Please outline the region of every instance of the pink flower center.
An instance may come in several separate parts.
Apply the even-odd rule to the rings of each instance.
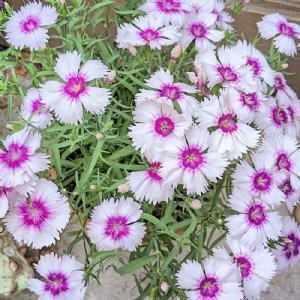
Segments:
[[[139,32],[140,37],[145,41],[148,43],[152,41],[157,40],[160,36],[160,32],[158,30],[154,30],[154,29],[149,28]]]
[[[248,220],[251,225],[259,226],[266,222],[267,221],[267,217],[265,213],[263,205],[259,204],[253,204],[248,208],[247,217]]]
[[[259,76],[260,72],[261,74],[262,69],[260,63],[261,62],[257,59],[249,57],[247,60],[246,64],[250,66],[251,66],[251,67],[253,71],[256,76]]]
[[[67,84],[63,86],[63,92],[67,95],[73,100],[79,100],[79,97],[84,93],[87,91],[87,86],[85,85],[86,81],[84,77],[82,76],[72,76],[68,78],[67,83]]]
[[[245,257],[244,256],[240,256],[236,258],[236,263],[239,268],[240,268],[241,272],[243,278],[247,278],[251,275],[252,271],[252,265],[250,261]]]
[[[181,152],[180,156],[181,162],[182,167],[185,169],[195,170],[198,169],[205,164],[205,157],[202,155],[201,150],[200,148],[196,147],[190,147],[192,148],[185,149]]]
[[[272,110],[272,117],[273,121],[277,126],[281,126],[288,123],[288,115],[285,109],[281,107],[274,107]]]
[[[48,220],[50,216],[50,212],[49,210],[42,199],[34,199],[29,203],[24,203],[20,205],[19,209],[21,214],[22,220],[24,225],[28,227],[34,227],[37,229],[41,229],[41,226]]]
[[[289,240],[284,246],[283,249],[285,257],[289,260],[290,259],[294,256],[298,256],[299,255],[300,247],[300,240],[294,233],[291,233],[285,237]]]
[[[296,34],[296,32],[294,28],[288,24],[284,22],[280,22],[278,26],[278,28],[281,34],[286,35],[284,36],[294,37]]]
[[[289,159],[288,155],[285,153],[280,153],[277,158],[276,165],[276,166],[278,170],[285,170],[290,171],[292,167],[292,164],[290,160]]]
[[[173,0],[159,0],[155,2],[158,9],[162,12],[167,13],[177,13],[181,11],[181,3]]]
[[[217,68],[217,72],[219,73],[222,78],[224,82],[236,82],[238,80],[238,76],[230,66],[218,66]]]
[[[280,77],[282,76],[276,75],[275,78],[275,85],[276,89],[281,90],[285,90],[285,84],[282,78]]]
[[[112,216],[107,219],[106,224],[104,231],[105,235],[111,238],[112,240],[117,241],[129,235],[129,228],[128,223],[127,225],[128,219],[124,216]]]
[[[250,93],[248,94],[241,92],[240,96],[241,94],[240,100],[244,106],[246,106],[249,110],[254,111],[256,111],[260,105],[260,102],[256,93]]]
[[[31,16],[25,21],[21,22],[20,27],[21,25],[21,30],[25,33],[31,33],[35,31],[36,29],[40,27],[41,21],[40,22],[39,18]]]
[[[33,101],[31,107],[31,112],[34,113],[41,110],[43,106],[41,99],[37,99]]]
[[[198,24],[192,24],[190,27],[190,33],[197,39],[201,39],[206,37],[207,29],[205,25],[201,23],[196,23]]]
[[[290,197],[295,191],[295,189],[293,188],[289,179],[287,179],[283,181],[279,186],[280,190],[285,194],[286,198]]]
[[[182,96],[180,88],[174,85],[170,84],[164,84],[161,88],[159,95],[159,97],[165,97],[173,101],[175,101],[180,100]]]
[[[202,298],[207,299],[215,299],[216,295],[219,293],[220,289],[220,287],[216,278],[212,276],[208,276],[210,277],[206,277],[200,281],[199,288],[199,292],[201,296],[201,300]]]
[[[163,137],[167,137],[169,135],[173,132],[175,128],[175,124],[171,118],[169,117],[160,117],[158,118],[157,118],[154,125],[154,129],[157,134]]]
[[[0,153],[0,161],[5,164],[8,168],[13,169],[19,168],[28,160],[29,156],[27,147],[23,145],[19,145],[15,143],[11,143],[13,144],[10,144],[7,150],[7,152],[4,152]]]
[[[60,295],[60,294],[69,290],[68,280],[66,275],[60,272],[52,272],[54,273],[50,273],[47,277],[47,281],[44,286],[44,290],[51,293],[54,297]]]
[[[157,162],[152,162],[150,163],[150,167],[147,171],[147,174],[150,179],[154,181],[158,182],[162,181],[162,177],[158,174],[158,172],[161,166],[161,163]]]
[[[270,189],[273,181],[272,178],[271,174],[269,172],[262,170],[264,171],[260,171],[256,172],[252,179],[253,187],[253,188],[255,191],[264,192],[268,192]]]
[[[238,126],[234,120],[235,115],[230,113],[223,115],[218,119],[218,125],[220,129],[221,129],[223,133],[231,133],[235,132],[238,128]]]

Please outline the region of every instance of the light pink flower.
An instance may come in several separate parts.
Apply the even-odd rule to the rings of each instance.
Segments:
[[[98,250],[113,250],[121,248],[122,250],[135,251],[137,247],[141,244],[146,231],[145,224],[139,221],[142,214],[141,205],[133,201],[133,199],[128,197],[128,198],[121,197],[120,199],[115,201],[113,198],[105,200],[99,205],[95,207],[91,216],[91,220],[88,226],[88,235],[93,243],[95,244]]]
[[[41,140],[41,135],[28,128],[26,128],[9,136],[6,139],[3,143],[6,150],[0,150],[0,184],[4,187],[14,187],[29,182],[36,173],[46,170],[49,163],[48,156],[45,154],[37,152],[40,146]]]
[[[6,34],[6,38],[8,43],[13,45],[15,48],[22,49],[26,47],[30,48],[30,50],[38,50],[44,47],[48,41],[48,31],[45,27],[49,25],[55,24],[58,15],[54,7],[37,2],[33,2],[21,7],[19,11],[14,12],[7,22],[5,30]]]
[[[108,69],[100,60],[89,60],[81,66],[81,57],[79,53],[75,51],[59,55],[55,68],[55,72],[65,81],[62,83],[58,81],[49,81],[42,85],[40,90],[42,98],[42,101],[49,110],[54,112],[60,122],[71,124],[83,123],[83,107],[89,112],[93,114],[102,114],[110,101],[110,91],[105,88],[92,87],[87,85],[88,82],[97,79],[103,78],[108,74]]]
[[[38,300],[65,300],[70,299],[79,300],[83,300],[86,290],[84,286],[84,273],[82,270],[84,266],[73,257],[66,255],[59,257],[55,254],[52,253],[42,256],[37,264],[33,266],[42,278],[40,281],[40,279],[30,278],[28,281],[28,288],[38,296]]]
[[[40,179],[37,183],[35,189],[28,199],[18,201],[17,205],[10,210],[5,219],[5,224],[8,230],[13,236],[16,241],[21,242],[36,249],[40,249],[45,246],[51,246],[55,241],[60,239],[60,234],[67,224],[70,216],[70,208],[67,202],[67,198],[62,195],[58,192],[58,187],[53,183],[44,179]]]

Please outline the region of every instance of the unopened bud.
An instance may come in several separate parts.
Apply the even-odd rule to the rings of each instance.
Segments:
[[[59,191],[63,194],[64,194],[68,191],[64,188]]]
[[[286,69],[290,66],[289,65],[288,63],[285,63],[281,65],[281,69],[285,70]]]
[[[218,225],[222,225],[223,224],[223,220],[222,219],[218,219],[217,222]]]
[[[291,239],[285,238],[284,237],[284,242],[287,244],[291,244],[293,241]]]
[[[174,61],[176,61],[180,56],[182,49],[180,45],[181,44],[178,44],[172,49],[171,54],[171,59]]]
[[[192,199],[189,203],[190,207],[196,210],[199,209],[203,208],[202,207],[202,203],[197,199]]]
[[[104,137],[102,133],[97,133],[96,135],[96,139],[99,141],[103,139],[103,137]]]
[[[118,188],[118,192],[123,194],[129,192],[130,188],[128,184],[121,184]]]
[[[134,56],[138,55],[137,54],[137,50],[136,47],[135,47],[131,45],[129,45],[128,48],[129,52]]]
[[[90,185],[90,190],[96,190],[97,186],[95,185]]]
[[[160,287],[161,290],[165,293],[167,293],[169,291],[170,287],[170,285],[166,282],[162,282],[161,286]]]
[[[79,192],[75,191],[71,194],[73,194],[75,196],[79,195]]]
[[[107,81],[106,79],[107,83],[108,83],[110,84],[114,82],[115,80],[116,75],[116,71],[115,70],[111,70],[107,75]]]

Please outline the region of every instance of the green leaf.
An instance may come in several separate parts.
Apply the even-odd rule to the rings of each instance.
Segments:
[[[122,268],[117,269],[118,274],[119,274],[122,276],[129,274],[135,271],[140,268],[145,266],[149,264],[156,259],[156,256],[146,256],[148,257],[144,257],[136,259],[130,262],[126,265],[121,267]]]

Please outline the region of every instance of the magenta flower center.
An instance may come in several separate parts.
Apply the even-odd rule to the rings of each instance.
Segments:
[[[288,155],[285,153],[280,153],[277,158],[276,165],[276,166],[278,170],[285,170],[290,171],[292,167],[292,164],[290,160],[289,159]]]
[[[158,172],[161,166],[161,163],[157,162],[152,162],[151,164],[150,162],[150,167],[147,171],[147,174],[148,176],[151,180],[159,182],[162,181],[162,177],[158,174]]]
[[[236,258],[236,263],[238,267],[239,267],[243,278],[247,278],[251,275],[252,269],[252,265],[250,261],[245,257],[243,256],[241,256]]]
[[[279,126],[283,125],[288,123],[288,115],[284,108],[280,107],[276,107],[272,109],[272,118],[275,124]]]
[[[34,199],[29,203],[25,203],[21,204],[19,208],[22,218],[23,224],[26,226],[34,227],[37,229],[41,229],[41,226],[48,220],[50,216],[50,212],[49,210],[42,199]]]
[[[37,17],[33,17],[31,16],[25,21],[21,22],[21,30],[25,33],[31,33],[35,31],[38,27],[40,27],[41,22],[40,21]]]
[[[238,76],[230,66],[218,66],[217,69],[217,71],[225,82],[236,82],[238,80]]]
[[[259,76],[262,70],[259,60],[254,58],[249,57],[247,60],[246,64],[250,66],[251,66],[251,67],[253,71],[256,76]]]
[[[173,101],[175,101],[180,100],[182,96],[181,93],[181,89],[178,87],[174,85],[170,84],[166,84],[162,86],[159,95],[159,97],[165,97]]]
[[[154,129],[157,134],[163,137],[167,137],[169,135],[173,132],[175,128],[175,124],[171,118],[169,117],[160,117],[158,118],[157,118],[154,125]]]
[[[275,78],[275,87],[279,90],[284,90],[285,88],[285,83],[284,83],[282,78],[278,75],[276,75]]]
[[[64,292],[68,291],[69,288],[67,276],[60,272],[52,272],[54,273],[50,273],[47,277],[47,281],[44,286],[44,290],[51,293],[54,297],[59,295]]]
[[[202,166],[203,166],[205,162],[205,158],[201,152],[201,149],[197,147],[190,147],[192,148],[185,149],[181,152],[180,157],[182,167],[185,169],[195,170],[198,169]]]
[[[159,0],[155,2],[158,9],[162,12],[167,13],[177,13],[181,11],[181,3],[173,0]]]
[[[198,24],[192,24],[190,27],[190,32],[196,39],[200,39],[205,38],[207,33],[207,29],[205,25],[201,23],[196,23]]]
[[[247,213],[247,218],[250,224],[252,225],[259,226],[266,222],[267,218],[267,217],[265,213],[263,205],[259,204],[254,204],[250,206]]]
[[[284,22],[280,22],[278,26],[278,28],[281,34],[286,35],[284,36],[294,37],[296,34],[296,32],[294,28],[288,24]]]
[[[243,106],[246,106],[249,110],[254,111],[260,106],[260,102],[256,93],[251,93],[247,94],[242,92],[241,94],[240,101],[242,102]]]
[[[63,85],[63,92],[71,98],[73,99],[71,100],[78,100],[81,95],[87,91],[87,86],[85,85],[86,81],[84,77],[82,76],[72,76],[68,78],[67,83],[64,87]]]
[[[0,161],[5,164],[9,168],[14,169],[22,167],[23,164],[28,160],[29,156],[28,149],[23,145],[19,145],[15,143],[11,143],[13,144],[10,144],[7,150],[7,152],[4,152],[0,153]]]
[[[207,299],[215,299],[216,295],[219,293],[220,289],[220,287],[218,283],[216,278],[211,276],[212,277],[206,277],[200,281],[199,288],[199,292],[201,296],[201,300],[202,298]]]
[[[34,113],[41,110],[43,106],[41,99],[37,99],[33,101],[31,107],[31,112]]]
[[[262,170],[264,171],[260,171],[256,172],[252,179],[253,187],[253,188],[255,191],[264,192],[268,192],[270,189],[273,181],[272,178],[271,174],[269,172]]]
[[[127,217],[123,216],[112,216],[107,219],[106,224],[104,231],[105,235],[111,238],[112,240],[117,241],[129,235],[129,225],[127,224],[128,220]]]
[[[280,189],[285,195],[287,197],[291,196],[295,191],[295,189],[293,188],[289,179],[287,179],[283,181],[279,186]]]
[[[148,43],[152,41],[157,40],[160,36],[160,34],[158,30],[154,30],[154,29],[149,28],[139,32],[140,37],[145,41]]]
[[[300,240],[293,232],[286,236],[286,237],[288,240],[288,242],[286,242],[283,248],[284,254],[287,259],[291,259],[294,256],[298,256],[300,251]]]
[[[231,133],[235,132],[238,128],[238,126],[235,121],[234,119],[235,115],[230,113],[223,115],[218,119],[218,125],[220,129],[221,129],[223,133]]]

